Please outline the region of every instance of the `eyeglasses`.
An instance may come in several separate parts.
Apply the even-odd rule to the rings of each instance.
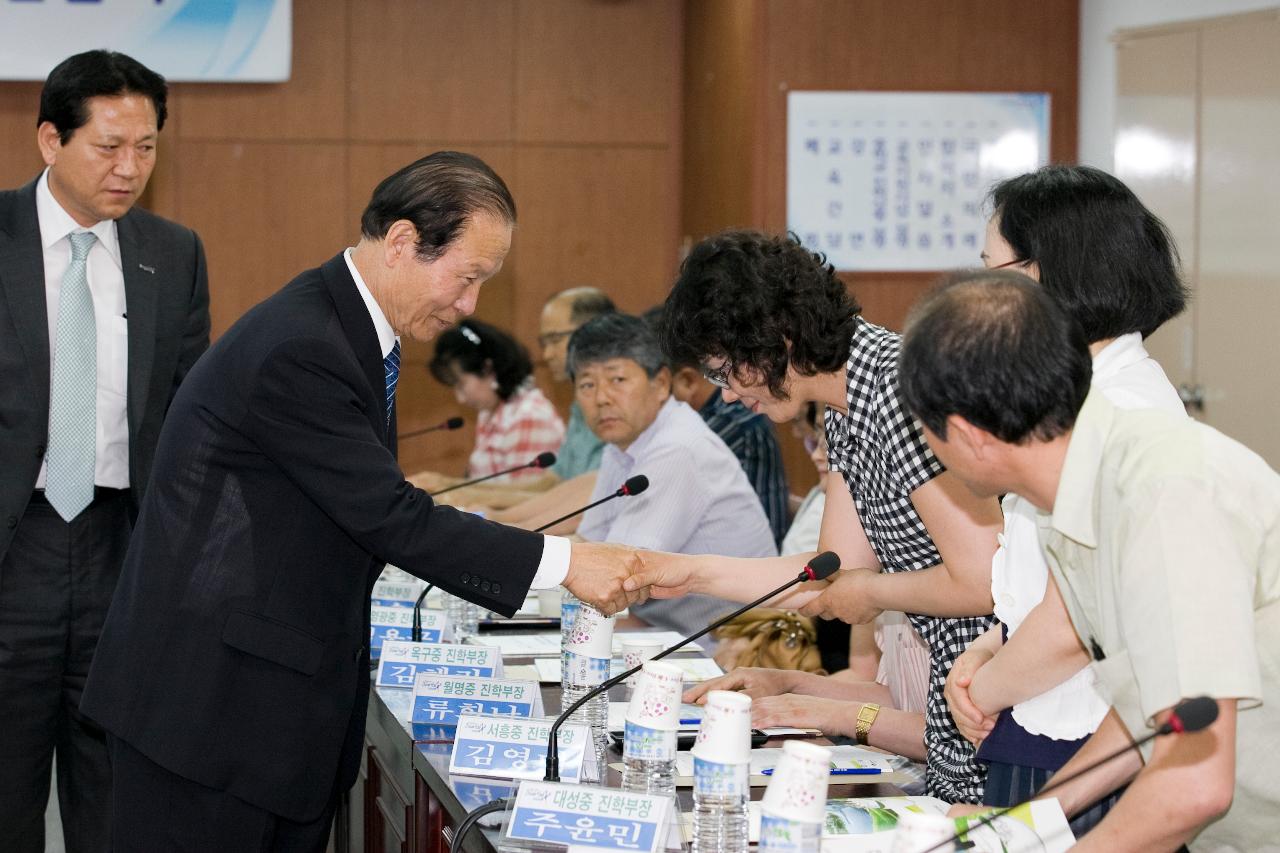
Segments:
[[[1018,265],[1022,265],[1028,263],[1028,261],[1021,259],[1016,259],[1000,264],[988,267],[986,268],[989,270],[996,270]]]
[[[714,368],[703,365],[701,369],[703,377],[709,382],[715,386],[722,389],[730,389],[728,378],[733,373],[733,364],[726,360],[721,366]]]
[[[577,330],[563,330],[540,334],[537,339],[540,348],[545,348],[562,340],[571,336]]]

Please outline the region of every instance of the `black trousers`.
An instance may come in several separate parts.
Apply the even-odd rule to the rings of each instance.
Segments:
[[[250,804],[226,792],[208,788],[161,767],[120,739],[108,734],[115,777],[112,828],[115,853],[268,853],[323,853],[329,837],[339,793],[336,787],[324,812],[318,819],[304,823],[290,821]]]
[[[44,853],[44,816],[49,793],[51,763],[56,754],[59,804],[68,853],[104,853],[110,849],[109,829],[111,770],[103,731],[78,712],[80,698],[103,622],[120,572],[130,532],[128,491],[100,489],[94,502],[70,523],[63,521],[39,494],[30,503],[0,564],[0,850],[10,853]]]

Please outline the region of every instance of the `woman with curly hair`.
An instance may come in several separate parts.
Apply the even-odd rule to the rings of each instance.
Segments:
[[[564,437],[565,425],[552,404],[534,384],[531,361],[526,349],[511,335],[487,323],[470,319],[438,337],[429,370],[438,381],[454,390],[457,401],[478,411],[475,441],[465,473],[467,479],[482,477],[527,463],[543,451],[558,451]],[[530,468],[500,478],[498,482],[520,483],[522,479],[539,478],[540,469]]]
[[[824,405],[830,472],[818,549],[838,552],[846,569],[825,589],[796,592],[774,606],[793,607],[813,597],[801,612],[863,624],[884,610],[905,611],[930,652],[930,678],[924,718],[869,702],[859,705],[856,737],[901,753],[923,740],[928,762],[927,791],[951,802],[976,802],[983,791],[983,770],[974,760],[974,749],[955,728],[942,693],[952,659],[991,624],[991,614],[990,565],[1002,519],[996,501],[977,498],[938,463],[899,397],[897,367],[899,335],[868,322],[830,264],[792,238],[735,230],[705,239],[691,251],[667,300],[663,328],[664,346],[679,360],[699,362],[727,401],[736,400],[780,424],[796,417],[810,401]],[[713,556],[645,555],[646,568],[627,585],[652,584],[655,598],[697,592],[746,601],[793,577],[811,554],[750,561]],[[776,685],[742,685],[758,696],[789,691],[784,672]],[[807,696],[801,707],[829,717],[833,709]],[[816,681],[833,686],[832,700],[843,698],[837,678]]]

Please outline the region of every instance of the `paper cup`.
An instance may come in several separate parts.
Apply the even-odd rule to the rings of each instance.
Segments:
[[[715,690],[708,693],[701,724],[691,751],[695,756],[704,760],[722,764],[745,764],[750,762],[751,740],[751,698],[743,693]]]
[[[565,640],[565,652],[586,657],[608,659],[612,659],[612,639],[615,620],[611,617],[607,617],[591,606],[583,604],[580,608],[576,619]]]
[[[831,754],[828,748],[801,741],[789,740],[784,744],[782,756],[770,779],[761,804],[762,811],[774,816],[805,823],[823,823],[831,763]]]
[[[891,853],[920,853],[952,839],[952,844],[936,848],[939,853],[945,853],[956,850],[954,839],[956,826],[953,819],[944,815],[918,813],[905,810],[899,813]]]
[[[663,650],[663,646],[659,643],[647,641],[629,639],[622,642],[621,646],[624,670],[629,670],[638,666],[643,662],[651,659]],[[627,683],[634,686],[638,681],[640,673],[627,678]]]
[[[559,586],[547,589],[539,590],[537,594],[539,615],[543,617],[557,617],[561,615],[561,605],[562,591]]]
[[[659,661],[646,661],[637,676],[638,680],[625,716],[626,721],[647,728],[665,731],[673,731],[679,728],[679,712],[681,704],[682,680],[683,672],[678,667]]]

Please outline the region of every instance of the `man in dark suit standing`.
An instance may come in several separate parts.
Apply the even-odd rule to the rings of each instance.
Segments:
[[[502,526],[434,502],[405,479],[395,459],[395,390],[399,373],[399,335],[429,341],[473,312],[482,283],[498,272],[509,249],[516,213],[508,188],[486,164],[468,155],[441,151],[409,165],[380,183],[364,213],[359,244],[300,276],[244,316],[213,346],[188,377],[171,406],[157,453],[154,483],[146,496],[81,707],[110,733],[115,774],[114,851],[217,850],[323,850],[338,796],[353,783],[359,763],[369,688],[369,591],[386,561],[506,616],[518,609],[530,587],[563,586],[610,613],[632,601],[621,587],[637,558],[621,546],[570,542]]]
[[[37,140],[48,169],[23,188],[0,194],[0,722],[0,851],[44,853],[44,820],[52,757],[57,755],[59,800],[68,851],[106,851],[109,840],[110,770],[104,733],[77,710],[81,693],[147,482],[163,416],[179,383],[209,343],[208,290],[203,249],[193,231],[135,208],[155,164],[157,139],[166,117],[166,85],[163,78],[125,55],[95,50],[66,59],[50,73],[41,95]]]

